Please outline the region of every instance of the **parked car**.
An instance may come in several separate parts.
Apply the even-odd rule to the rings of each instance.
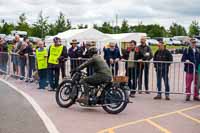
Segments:
[[[200,47],[200,40],[198,39],[196,39],[197,43],[196,45],[199,49]]]
[[[179,45],[177,46],[182,45],[182,42],[177,40],[173,40],[173,45]]]
[[[16,38],[14,36],[10,35],[9,35],[5,37],[5,41],[10,44],[14,42],[12,41]]]
[[[150,45],[157,45],[159,42],[157,40],[153,39],[147,39],[147,44]]]
[[[182,45],[188,46],[190,41],[190,37],[186,36],[175,36],[174,35],[173,40],[180,41]]]
[[[198,39],[199,40],[200,40],[200,36],[195,36],[194,38]]]
[[[163,38],[164,43],[166,43],[168,45],[174,45],[173,40],[172,38]]]
[[[2,38],[5,38],[6,36],[6,34],[0,34],[1,39]]]
[[[30,42],[35,43],[38,41],[42,40],[41,39],[37,37],[29,37]]]

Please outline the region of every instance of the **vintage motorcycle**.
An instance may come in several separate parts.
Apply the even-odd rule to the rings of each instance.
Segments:
[[[82,106],[85,107],[101,107],[108,113],[113,114],[117,114],[123,111],[126,107],[129,102],[130,104],[129,97],[130,90],[126,83],[120,82],[122,83],[114,83],[111,81],[107,82],[103,82],[100,84],[93,84],[86,87],[89,87],[89,100],[87,105],[82,103],[78,103]],[[75,100],[80,97],[84,92],[84,85],[80,83],[80,80],[86,77],[88,75],[84,72],[82,71],[78,71],[71,74],[71,79],[65,79],[62,81],[57,89],[56,94],[56,101],[59,106],[65,108],[67,108],[71,106],[77,102],[79,102]]]

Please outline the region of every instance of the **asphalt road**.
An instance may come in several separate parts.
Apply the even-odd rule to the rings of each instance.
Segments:
[[[30,104],[23,96],[19,94],[14,90],[1,81],[0,82],[0,133],[48,133],[48,132],[42,121],[38,115]]]
[[[83,108],[78,105],[75,105],[67,109],[60,108],[56,103],[55,98],[55,92],[49,92],[46,90],[37,90],[37,84],[33,83],[24,83],[24,81],[16,80],[9,78],[9,82],[35,99],[35,100],[41,107],[45,111],[48,116],[53,122],[60,133],[124,133],[163,133],[161,132],[168,133],[198,133],[200,130],[200,103],[192,101],[188,102],[185,102],[185,95],[171,95],[171,101],[162,100],[158,101],[152,99],[156,94],[145,95],[147,94],[137,94],[135,98],[130,100],[134,102],[128,105],[128,107],[121,113],[117,115],[111,115],[104,112],[102,108]],[[179,113],[185,113],[183,114]],[[189,117],[186,116],[189,115]]]

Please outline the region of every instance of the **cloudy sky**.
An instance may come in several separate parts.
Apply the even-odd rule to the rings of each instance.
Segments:
[[[100,24],[105,21],[114,22],[117,13],[119,17],[119,24],[124,19],[128,20],[130,24],[137,24],[142,21],[145,24],[159,24],[163,25],[167,27],[173,22],[179,23],[183,25],[187,28],[189,24],[190,24],[192,20],[196,20],[200,21],[200,7],[199,0],[6,0],[0,0],[0,19],[4,19],[10,22],[17,22],[18,17],[21,13],[25,12],[27,16],[29,22],[32,23],[37,20],[38,14],[42,9],[45,16],[49,16],[49,21],[55,21],[59,12],[63,12],[66,16],[66,17],[70,19],[73,24],[78,24],[82,23],[91,25],[95,23]]]

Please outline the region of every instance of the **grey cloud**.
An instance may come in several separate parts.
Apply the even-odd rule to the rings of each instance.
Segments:
[[[135,23],[140,20],[146,23],[156,23],[160,22],[162,24],[172,24],[172,19],[176,21],[184,23],[188,23],[192,20],[200,17],[200,10],[199,0],[159,0],[155,1],[143,0],[87,0],[9,0],[9,2],[4,1],[0,0],[0,19],[3,18],[10,20],[17,21],[18,17],[21,13],[25,12],[29,21],[34,21],[38,18],[38,14],[42,9],[45,16],[49,16],[49,20],[53,21],[58,17],[59,12],[63,12],[67,18],[71,19],[72,22],[81,23],[91,23],[107,21],[113,21],[115,18],[115,14],[118,14],[121,19],[125,18],[129,21]],[[183,21],[184,18],[188,20],[183,22]]]

